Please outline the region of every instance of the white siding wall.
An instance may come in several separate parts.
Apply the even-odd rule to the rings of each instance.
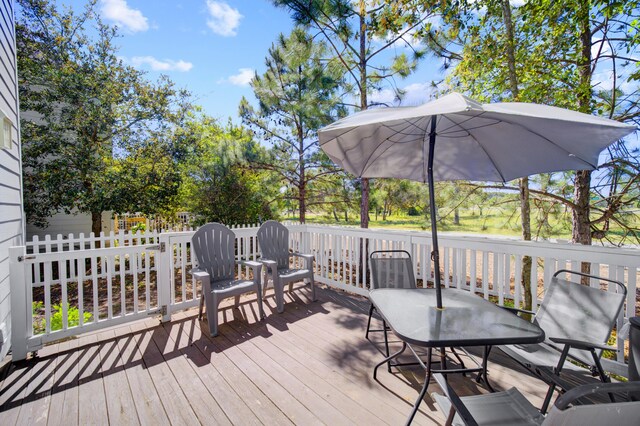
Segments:
[[[31,241],[34,236],[38,236],[42,241],[45,235],[51,235],[53,239],[58,233],[66,236],[72,232],[76,237],[83,232],[87,237],[92,230],[91,215],[86,213],[68,214],[61,212],[50,217],[48,227],[44,228],[40,228],[27,222],[26,229],[27,240]],[[113,230],[112,223],[112,216],[111,212],[103,212],[102,217],[102,231],[106,234]]]
[[[14,123],[12,131],[13,139],[11,149],[0,149],[0,331],[2,335],[0,343],[0,360],[6,355],[10,345],[11,315],[10,299],[8,247],[23,244],[24,227],[22,201],[21,154],[20,150],[17,82],[14,16],[14,5],[12,0],[0,0],[0,109]]]

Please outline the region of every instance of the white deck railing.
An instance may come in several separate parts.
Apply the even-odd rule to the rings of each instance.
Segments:
[[[200,289],[191,276],[192,258],[190,242],[193,231],[179,232],[85,236],[38,240],[10,249],[13,358],[20,359],[50,341],[136,319],[149,314],[160,314],[168,321],[172,312],[198,305]],[[562,268],[579,270],[581,262],[589,262],[594,274],[621,281],[628,287],[628,298],[617,324],[619,330],[626,318],[637,315],[637,287],[640,271],[640,250],[489,238],[452,236],[444,233],[439,237],[443,285],[470,291],[500,304],[513,303],[519,307],[525,298],[520,281],[523,256],[531,256],[535,268],[531,279],[534,310],[541,301],[552,274]],[[315,254],[315,275],[318,282],[357,294],[367,295],[368,256],[362,254],[381,249],[404,249],[412,254],[418,280],[432,282],[431,235],[425,232],[367,229],[312,225],[289,225],[292,249]],[[256,235],[257,227],[236,227],[238,259],[258,259]],[[618,363],[609,365],[609,369],[616,370],[624,360],[624,341],[618,339]],[[592,280],[591,286],[600,286],[598,280]]]

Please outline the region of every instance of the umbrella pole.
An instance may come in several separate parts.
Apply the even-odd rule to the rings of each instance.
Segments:
[[[431,227],[432,239],[432,249],[431,258],[434,263],[436,299],[437,303],[437,309],[443,309],[441,291],[441,280],[439,254],[436,219],[436,209],[433,176],[433,169],[434,153],[436,138],[436,133],[437,115],[433,115],[431,121],[431,130],[429,136],[428,174],[428,180],[430,204]]]

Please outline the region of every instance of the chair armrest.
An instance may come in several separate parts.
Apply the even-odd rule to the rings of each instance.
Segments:
[[[265,259],[261,259],[260,262],[264,265],[266,270],[273,272],[276,272],[277,270],[277,262],[273,260]]]
[[[193,277],[197,280],[201,280],[205,279],[209,280],[211,278],[210,277],[209,273],[203,270],[199,269],[192,269],[191,272]]]
[[[622,393],[631,393],[640,392],[640,381],[636,381],[632,382],[610,383],[600,383],[577,386],[558,397],[554,405],[557,409],[564,410],[572,403],[581,398],[598,394],[612,394],[617,392]]]
[[[511,312],[516,315],[517,315],[520,313],[531,314],[529,315],[535,316],[536,314],[536,312],[531,311],[513,307],[501,306],[500,307]]]
[[[235,262],[237,264],[250,267],[253,271],[254,277],[254,281],[257,277],[259,281],[259,279],[261,270],[263,263],[255,261],[250,261],[240,260]]]
[[[297,252],[293,252],[289,254],[291,255],[290,256],[302,257],[301,258],[305,259],[307,269],[311,269],[313,267],[314,255],[310,254],[305,254]]]
[[[443,374],[439,373],[434,373],[433,376],[436,381],[444,393],[451,403],[453,407],[464,423],[468,426],[478,426],[478,424],[460,398],[450,386],[447,381]]]
[[[550,340],[555,343],[564,345],[568,345],[572,348],[584,350],[598,349],[614,351],[617,353],[618,349],[604,344],[600,344],[572,339],[549,337],[549,341]]]

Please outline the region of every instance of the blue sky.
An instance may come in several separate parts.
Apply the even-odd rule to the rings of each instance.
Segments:
[[[280,32],[289,32],[292,26],[290,18],[284,10],[278,10],[265,0],[238,0],[226,2],[209,0],[161,1],[139,0],[99,0],[98,9],[104,20],[119,27],[123,36],[118,41],[121,48],[119,53],[126,62],[148,72],[151,80],[163,73],[167,75],[178,85],[191,91],[197,104],[202,105],[210,115],[225,120],[230,116],[236,117],[238,104],[242,96],[251,96],[251,90],[248,84],[254,69],[260,71],[268,48]],[[80,0],[73,3],[79,5],[85,3]]]
[[[237,107],[242,96],[253,99],[249,81],[255,71],[264,72],[264,60],[269,48],[280,33],[289,33],[293,26],[287,10],[274,7],[269,0],[185,0],[181,1],[155,0],[99,0],[97,7],[100,14],[107,23],[118,26],[122,35],[118,42],[120,48],[119,55],[128,63],[147,72],[152,80],[162,73],[166,74],[179,86],[191,91],[197,104],[201,105],[209,115],[224,120],[231,116],[237,122]],[[422,61],[417,73],[406,80],[399,82],[399,86],[409,90],[403,103],[410,105],[422,103],[428,99],[430,81],[437,76],[439,65],[436,61],[427,59]],[[389,89],[372,95],[371,99],[390,102],[394,95]],[[71,0],[72,7],[79,8],[85,4],[85,0]],[[58,0],[58,4],[69,4],[67,0]],[[398,50],[405,49],[399,45]]]

